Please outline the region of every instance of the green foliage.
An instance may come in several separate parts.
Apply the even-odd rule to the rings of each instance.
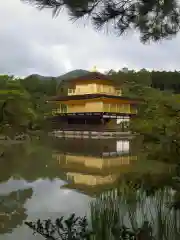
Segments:
[[[50,77],[45,80],[42,80],[35,76],[32,75],[20,81],[22,85],[30,95],[30,100],[33,105],[33,107],[36,112],[38,116],[37,123],[38,121],[38,125],[41,125],[41,121],[42,123],[44,120],[44,116],[50,114],[52,109],[51,110],[51,105],[46,103],[46,101],[47,97],[56,95],[57,87],[57,82],[55,78],[52,78]]]
[[[152,82],[152,86],[155,88],[159,88],[161,90],[172,90],[176,93],[180,93],[180,72],[176,71],[172,72],[168,72],[164,71],[160,72],[156,71],[152,71],[151,76]]]
[[[170,93],[165,92],[161,92],[157,90],[150,88],[146,88],[141,93],[141,97],[143,98],[143,102],[140,104],[137,117],[132,121],[131,128],[134,132],[137,132],[143,135],[143,141],[145,150],[148,155],[150,159],[157,159],[169,162],[179,162],[180,136],[180,108],[179,95],[174,95]]]
[[[69,15],[71,16],[71,19],[78,19],[83,17],[88,16],[96,29],[100,29],[106,25],[111,23],[111,27],[116,35],[121,35],[133,29],[139,31],[141,41],[144,43],[150,40],[157,41],[162,39],[169,38],[175,35],[179,32],[180,18],[180,8],[178,0],[163,0],[165,1],[155,0],[126,0],[128,1],[120,0],[119,1],[113,0],[109,1],[105,0],[59,0],[20,0],[36,5],[41,9],[45,8],[49,8],[53,9],[53,15],[57,16],[62,8],[65,6],[69,11]]]
[[[43,81],[36,77],[31,76],[24,79],[16,79],[12,76],[1,75],[0,78],[0,129],[1,133],[10,135],[8,134],[19,132],[25,132],[29,129],[31,130],[35,128],[42,128],[45,121],[44,116],[51,113],[51,106],[46,103],[46,98],[56,94],[57,83],[55,79],[52,78],[45,81]]]
[[[30,93],[34,96],[36,97],[40,97],[44,95],[47,96],[51,96],[55,94],[56,93],[57,83],[56,78],[51,77],[47,77],[45,80],[41,79],[35,75],[32,75],[25,78],[26,79],[21,79],[21,81],[20,81],[23,87]]]
[[[117,86],[122,87],[123,93],[123,95],[134,97],[141,95],[142,88],[150,87],[152,84],[151,72],[149,72],[143,69],[137,72],[136,72],[132,70],[128,70],[128,68],[125,72],[122,68],[122,70],[118,72],[115,72],[111,70],[108,74],[112,80]]]
[[[1,76],[0,79],[1,90],[0,91],[0,124],[1,130],[10,129],[16,128],[18,131],[22,128],[27,127],[31,121],[32,121],[36,118],[36,114],[33,109],[30,100],[30,96],[28,92],[24,89],[19,80],[16,80],[12,77],[5,76]]]
[[[127,69],[123,69],[117,72],[111,70],[107,73],[111,78],[117,85],[123,85],[124,89],[124,95],[131,94],[129,95],[134,94],[133,95],[137,94],[138,89],[142,87],[152,87],[156,89],[168,91],[175,93],[180,93],[180,72],[174,71],[176,72],[171,72],[161,71],[163,72],[158,71],[154,71],[150,72],[145,69],[141,69],[140,71],[136,71]]]
[[[56,219],[55,223],[54,223],[49,219],[44,221],[44,222],[39,219],[36,223],[30,222],[25,222],[25,224],[33,230],[34,230],[34,233],[38,233],[47,239],[52,239],[73,240],[90,240],[90,237],[91,233],[88,229],[88,225],[86,217],[80,218],[81,217],[76,217],[73,213],[69,218],[64,220],[64,217],[63,217]]]

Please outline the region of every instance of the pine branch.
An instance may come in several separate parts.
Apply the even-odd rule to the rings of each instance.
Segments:
[[[129,30],[138,30],[140,34],[140,40],[144,43],[150,40],[154,41],[158,41],[163,39],[172,37],[178,33],[180,29],[180,6],[178,0],[110,0],[45,0],[20,0],[27,3],[33,4],[40,9],[49,8],[53,9],[53,16],[57,16],[62,8],[65,7],[69,10],[69,14],[72,19],[79,19],[85,16],[89,16],[95,28],[99,30],[105,26],[103,25],[109,24],[116,34],[121,35]]]

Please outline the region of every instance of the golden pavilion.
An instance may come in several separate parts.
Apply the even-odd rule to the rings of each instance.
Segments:
[[[132,116],[136,115],[137,111],[137,105],[139,100],[123,96],[121,87],[117,87],[110,77],[99,72],[98,73],[95,68],[94,71],[90,72],[82,76],[66,80],[67,92],[67,96],[56,96],[49,99],[48,101],[54,104],[53,114],[56,118],[57,121],[62,128],[75,130],[115,129],[120,126],[122,122],[128,122]]]

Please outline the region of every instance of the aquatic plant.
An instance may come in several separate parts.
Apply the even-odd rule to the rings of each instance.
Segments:
[[[178,204],[179,200],[178,193],[172,190],[172,188],[164,187],[164,189],[157,190],[153,195],[147,196],[146,192],[142,189],[133,192],[132,188],[128,193],[128,189],[124,190],[124,194],[117,189],[112,190],[104,193],[95,201],[91,203],[91,219],[93,231],[95,232],[96,238],[93,239],[104,240],[114,240],[118,239],[125,240],[133,239],[140,240],[175,240],[180,239],[180,208]]]
[[[25,222],[26,225],[31,228],[34,232],[35,233],[33,234],[38,233],[47,239],[56,240],[56,239],[65,240],[89,240],[92,233],[88,228],[88,223],[86,217],[76,217],[75,214],[71,214],[71,215],[68,219],[64,219],[64,217],[58,218],[57,218],[54,223],[53,221],[49,219],[42,222],[39,218],[36,222]]]

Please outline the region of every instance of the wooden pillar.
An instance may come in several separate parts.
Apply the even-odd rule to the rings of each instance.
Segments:
[[[101,117],[101,123],[104,125],[105,122],[103,117]]]
[[[87,128],[86,129],[87,126],[87,122],[85,117],[84,122],[85,126],[84,127],[85,131]]]
[[[122,118],[122,131],[124,132],[125,131],[124,120],[124,115]]]
[[[116,120],[115,118],[116,124],[116,131],[118,129],[118,125],[117,122],[118,116],[116,114]]]
[[[100,122],[101,120],[101,130],[104,130],[105,126],[105,120],[102,115]]]

